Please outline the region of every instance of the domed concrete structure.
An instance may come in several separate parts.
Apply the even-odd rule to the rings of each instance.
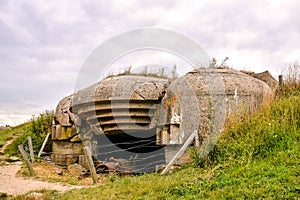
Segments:
[[[52,131],[53,150],[52,159],[57,163],[66,165],[76,161],[85,166],[82,149],[82,143],[92,147],[94,157],[101,162],[113,162],[126,171],[137,173],[155,170],[155,166],[164,165],[169,162],[178,150],[195,130],[199,134],[199,143],[203,145],[208,141],[215,143],[223,129],[223,125],[228,115],[237,113],[250,114],[272,99],[273,91],[265,82],[241,72],[230,69],[202,68],[190,72],[176,79],[138,75],[126,75],[109,77],[91,86],[61,100],[57,107]],[[183,157],[177,163],[178,165],[189,161]]]

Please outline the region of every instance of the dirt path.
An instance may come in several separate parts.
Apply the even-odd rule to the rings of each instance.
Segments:
[[[0,153],[2,153],[3,155],[5,148],[6,150],[7,146],[8,146],[19,136],[14,136],[13,138],[7,141],[6,142],[0,149]]]
[[[20,170],[22,163],[20,162],[16,162],[16,163],[5,166],[0,166],[0,192],[6,193],[10,195],[13,195],[25,193],[32,190],[49,189],[53,190],[64,191],[79,188],[83,188],[79,186],[64,186],[60,184],[56,183],[52,183],[44,182],[32,179],[24,179],[20,177],[16,177],[16,173]]]
[[[61,184],[57,183],[52,183],[35,180],[33,178],[29,178],[25,179],[21,177],[16,176],[17,172],[21,169],[22,163],[23,162],[17,161],[19,162],[9,163],[3,166],[0,166],[0,193],[5,193],[9,195],[13,195],[26,193],[32,190],[48,189],[51,190],[65,191],[73,189],[78,189],[83,187],[80,186],[65,186]],[[7,141],[5,145],[0,149],[0,152],[4,152],[5,148],[10,144],[12,143],[15,138],[12,139],[8,141]],[[4,155],[0,157],[2,161],[8,158]]]

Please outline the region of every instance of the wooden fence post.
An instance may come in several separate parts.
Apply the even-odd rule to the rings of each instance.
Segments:
[[[27,166],[29,170],[30,174],[30,176],[34,176],[35,174],[31,165],[29,161],[25,151],[23,147],[23,145],[19,145],[18,147],[21,154],[25,162],[25,163]]]
[[[33,147],[32,143],[32,139],[31,136],[28,136],[27,138],[28,142],[30,155],[31,159],[31,162],[34,162],[35,161],[34,156]]]
[[[94,164],[93,162],[91,153],[89,149],[87,148],[89,147],[85,147],[83,148],[87,159],[90,171],[92,176],[93,182],[95,185],[97,182],[97,176]]]
[[[279,82],[279,86],[282,86],[283,82],[283,76],[281,75],[278,76]]]

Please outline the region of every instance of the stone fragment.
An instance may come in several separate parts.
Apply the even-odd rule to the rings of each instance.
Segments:
[[[82,166],[77,164],[72,164],[74,165],[69,165],[68,167],[68,171],[69,171],[71,175],[80,177],[81,176],[83,175],[83,171],[84,171]]]

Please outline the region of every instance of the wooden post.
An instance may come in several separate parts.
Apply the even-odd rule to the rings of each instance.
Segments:
[[[26,165],[27,165],[28,168],[30,173],[30,176],[34,176],[35,174],[31,165],[29,161],[25,151],[24,150],[23,145],[19,145],[18,147],[21,154],[24,160]]]
[[[31,160],[31,162],[34,162],[35,161],[34,156],[33,147],[32,143],[32,139],[31,136],[29,136],[27,137],[29,148]]]
[[[44,149],[48,139],[50,135],[50,133],[48,133],[44,141],[40,150],[38,154],[38,157],[40,157],[42,152],[43,152]]]
[[[95,185],[97,182],[97,176],[94,164],[93,162],[91,153],[89,149],[87,148],[89,147],[85,147],[83,148],[87,159],[90,171],[92,176],[93,182]]]
[[[163,175],[167,173],[174,164],[176,160],[182,156],[186,150],[187,148],[194,140],[198,135],[197,131],[194,131],[185,142],[178,152],[176,154],[161,173],[162,175],[163,173]],[[196,141],[195,142],[196,144]]]
[[[283,82],[283,76],[281,75],[278,76],[279,81],[279,85],[282,86]]]

